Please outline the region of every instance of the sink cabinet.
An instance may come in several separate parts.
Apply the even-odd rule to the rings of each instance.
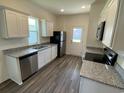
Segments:
[[[53,45],[55,46],[52,46],[43,50],[39,51],[38,54],[38,69],[40,69],[44,66],[49,63],[54,59],[57,57],[57,45]]]

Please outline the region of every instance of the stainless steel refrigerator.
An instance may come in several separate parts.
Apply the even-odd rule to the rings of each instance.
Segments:
[[[59,57],[63,57],[61,56],[65,55],[66,49],[66,32],[62,31],[55,31],[54,30],[53,35],[54,36],[50,37],[50,43],[57,44],[58,44],[58,49],[57,56]]]

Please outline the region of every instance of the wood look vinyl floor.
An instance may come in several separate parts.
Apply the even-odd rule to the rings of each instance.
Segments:
[[[81,58],[79,57],[67,55],[61,58],[58,58],[52,62],[48,65],[43,68],[31,77],[25,81],[23,85],[20,86],[13,82],[14,81],[9,80],[1,84],[0,85],[0,93],[79,93],[80,77],[80,70],[82,62],[81,63]]]

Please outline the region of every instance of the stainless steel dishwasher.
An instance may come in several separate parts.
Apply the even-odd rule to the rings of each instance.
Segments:
[[[38,63],[37,56],[37,52],[35,52],[21,57],[19,59],[21,72],[22,80],[25,80],[26,79],[34,73],[38,71]]]

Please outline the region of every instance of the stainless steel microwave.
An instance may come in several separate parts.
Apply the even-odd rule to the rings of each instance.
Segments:
[[[104,33],[105,24],[105,20],[104,22],[101,22],[98,26],[96,36],[97,40],[102,41]]]

